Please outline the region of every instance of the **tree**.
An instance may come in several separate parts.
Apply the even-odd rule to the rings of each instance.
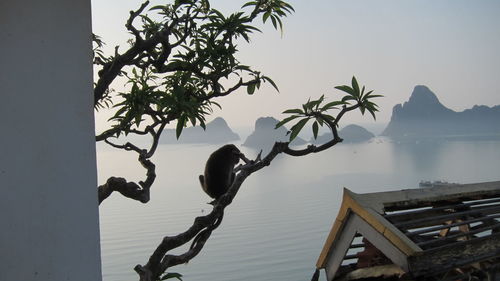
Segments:
[[[121,54],[116,47],[114,55],[106,56],[101,49],[104,43],[99,37],[94,35],[94,64],[99,68],[97,81],[94,86],[94,99],[96,111],[106,107],[115,110],[108,129],[96,136],[96,142],[102,141],[118,149],[137,152],[139,163],[146,169],[145,179],[136,183],[121,177],[111,177],[98,188],[99,204],[116,191],[131,199],[146,203],[150,200],[150,190],[156,178],[155,164],[150,160],[158,146],[161,133],[168,124],[175,124],[178,138],[186,126],[198,124],[204,128],[206,117],[211,113],[214,106],[220,107],[216,99],[230,95],[243,88],[251,96],[264,82],[279,90],[272,79],[249,66],[241,64],[236,56],[238,52],[236,42],[242,39],[248,43],[253,32],[260,32],[254,23],[259,17],[265,23],[270,21],[275,29],[282,29],[282,19],[294,11],[291,5],[281,0],[256,0],[244,4],[241,10],[227,16],[211,7],[208,0],[176,0],[171,4],[153,6],[148,9],[149,1],[144,2],[136,11],[131,11],[125,26],[133,37],[129,40],[130,47]],[[310,145],[303,149],[296,150],[289,147],[289,142],[276,142],[269,153],[251,161],[244,156],[245,164],[237,167],[237,177],[227,193],[214,203],[213,209],[209,214],[195,218],[193,225],[184,232],[174,236],[164,237],[145,265],[136,265],[135,270],[143,281],[180,277],[166,271],[171,267],[189,261],[200,252],[213,231],[221,223],[225,207],[230,204],[247,177],[269,165],[277,155],[282,153],[292,156],[300,156],[323,151],[342,141],[337,131],[339,123],[345,113],[358,109],[363,113],[367,111],[375,117],[377,106],[371,100],[379,96],[359,86],[354,76],[350,84],[336,87],[345,95],[340,99],[330,102],[323,96],[316,100],[309,100],[300,108],[283,111],[291,115],[278,123],[277,127],[295,121],[290,130],[290,141],[294,139],[310,120],[315,138],[320,127],[325,125],[332,131],[332,140],[318,146]],[[145,135],[152,139],[151,145],[145,148],[120,138],[129,135]],[[127,79],[127,91],[117,93],[111,89],[111,83],[121,76]],[[172,255],[169,251],[191,242],[191,246],[184,254]],[[338,112],[334,115],[328,113],[334,110]],[[153,12],[153,17],[146,12]]]

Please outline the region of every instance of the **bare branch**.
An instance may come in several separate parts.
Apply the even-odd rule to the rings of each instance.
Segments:
[[[219,226],[222,220],[224,209],[232,203],[242,184],[249,175],[269,165],[276,156],[285,151],[288,147],[288,143],[276,142],[272,149],[264,159],[260,160],[260,152],[256,160],[249,160],[243,154],[242,158],[248,161],[245,166],[240,166],[240,170],[237,175],[233,183],[226,194],[216,201],[213,209],[208,215],[197,217],[194,221],[193,225],[186,231],[175,236],[166,236],[151,256],[146,265],[136,265],[135,270],[139,275],[141,281],[151,281],[156,280],[170,267],[187,262],[199,253],[209,238],[213,230]],[[187,243],[193,239],[193,243],[189,250],[180,255],[174,255],[166,254],[171,250],[177,248]]]
[[[132,182],[127,182],[124,178],[114,177],[110,177],[105,184],[98,187],[98,200],[99,205],[115,191],[119,192],[125,197],[139,201],[146,204],[150,199],[150,189],[156,178],[155,166],[149,159],[147,150],[141,150],[135,146],[129,143],[128,144],[123,145],[124,149],[138,151],[139,155],[138,159],[141,164],[146,170],[146,181],[140,181],[139,184]],[[114,146],[116,146],[107,140],[105,141]],[[153,146],[155,150],[157,144]],[[116,145],[117,147],[121,147],[120,145]],[[130,148],[134,147],[134,149]]]
[[[113,191],[119,191],[123,196],[139,201],[143,203],[147,203],[150,199],[149,192],[150,191],[143,188],[137,184],[133,182],[127,182],[124,178],[110,177],[105,184],[98,187],[98,196],[99,204],[101,204],[104,200],[110,196]]]
[[[133,33],[136,38],[136,41],[142,41],[142,38],[139,31],[133,26],[133,22],[135,18],[141,14],[145,8],[149,3],[149,1],[145,1],[140,7],[138,10],[134,11],[130,11],[130,16],[125,25],[128,30]]]

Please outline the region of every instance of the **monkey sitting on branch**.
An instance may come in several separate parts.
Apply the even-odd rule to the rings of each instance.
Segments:
[[[212,198],[217,200],[228,191],[229,188],[232,184],[235,178],[235,174],[234,169],[235,165],[239,163],[240,159],[247,160],[236,146],[232,144],[228,144],[223,146],[212,153],[207,161],[205,168],[204,175],[200,175],[199,178],[203,190]]]

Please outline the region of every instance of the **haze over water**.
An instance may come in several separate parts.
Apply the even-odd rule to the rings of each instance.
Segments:
[[[242,186],[235,200],[226,210],[224,220],[208,241],[201,253],[188,264],[175,267],[171,271],[182,273],[185,281],[215,280],[308,280],[313,272],[315,263],[340,205],[344,186],[358,193],[416,188],[420,180],[445,180],[450,182],[467,183],[500,180],[500,141],[448,141],[442,140],[406,143],[397,143],[379,136],[368,143],[356,144],[341,144],[323,153],[297,158],[286,156],[275,159],[271,166],[249,177]],[[203,169],[206,159],[219,145],[161,145],[154,159],[157,166],[157,181],[153,187],[151,201],[144,205],[114,194],[100,205],[103,271],[105,281],[139,280],[132,268],[137,264],[144,264],[164,235],[175,235],[189,227],[195,217],[210,211],[209,198],[202,191],[197,178]],[[133,153],[125,153],[98,145],[99,174],[101,183],[109,176],[125,176],[129,180],[142,180],[144,173]],[[257,152],[243,147],[243,152],[251,159]]]

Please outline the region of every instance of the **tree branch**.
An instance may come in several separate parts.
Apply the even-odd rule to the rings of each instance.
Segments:
[[[138,10],[134,11],[130,11],[130,16],[125,25],[128,30],[133,33],[136,38],[136,41],[142,41],[142,37],[140,36],[140,32],[133,26],[133,22],[136,17],[140,15],[149,3],[149,1],[145,1],[140,7]]]
[[[138,160],[146,170],[146,181],[140,181],[138,185],[136,182],[127,182],[124,178],[116,177],[110,177],[106,182],[106,183],[98,187],[98,200],[99,205],[115,191],[119,192],[125,197],[139,201],[142,203],[147,203],[150,199],[150,189],[156,179],[155,166],[149,159],[154,152],[158,144],[159,135],[154,137],[154,142],[149,152],[146,150],[142,150],[130,143],[126,143],[125,145],[117,145],[106,140],[106,142],[115,147],[122,148],[126,150],[132,150],[138,152],[139,154]]]
[[[193,225],[186,231],[175,236],[166,236],[151,256],[145,266],[137,265],[134,269],[139,275],[141,281],[152,281],[160,279],[161,275],[170,267],[187,262],[193,258],[201,251],[212,232],[219,226],[222,221],[225,208],[230,205],[237,194],[242,184],[247,177],[265,167],[270,165],[278,154],[283,153],[293,156],[302,156],[323,151],[343,141],[338,135],[337,127],[338,123],[347,112],[354,110],[361,106],[358,102],[354,105],[350,106],[343,106],[341,110],[333,121],[323,116],[321,112],[310,113],[318,115],[312,117],[319,117],[327,123],[331,130],[333,135],[333,139],[319,146],[311,145],[304,149],[300,150],[291,149],[288,142],[275,142],[270,152],[262,160],[259,152],[256,160],[250,161],[244,154],[240,157],[245,161],[245,165],[238,166],[235,170],[237,174],[234,181],[228,191],[214,203],[214,209],[207,215],[197,217],[194,221]],[[189,242],[193,241],[191,247],[185,253],[178,255],[174,255],[168,254],[170,250],[177,248]],[[242,84],[241,79],[238,84]]]
[[[140,277],[140,281],[154,281],[159,279],[161,275],[170,267],[187,262],[196,256],[202,249],[212,233],[222,222],[224,209],[232,203],[242,184],[249,175],[269,165],[278,154],[284,152],[288,146],[288,143],[284,143],[276,142],[272,149],[264,159],[259,160],[260,156],[254,161],[250,161],[245,165],[240,167],[240,169],[227,193],[214,203],[214,207],[209,214],[195,218],[192,226],[186,231],[175,236],[168,236],[164,237],[145,265],[138,265],[134,268]],[[174,255],[168,254],[169,251],[188,243],[193,239],[193,243],[188,251],[179,255]]]

